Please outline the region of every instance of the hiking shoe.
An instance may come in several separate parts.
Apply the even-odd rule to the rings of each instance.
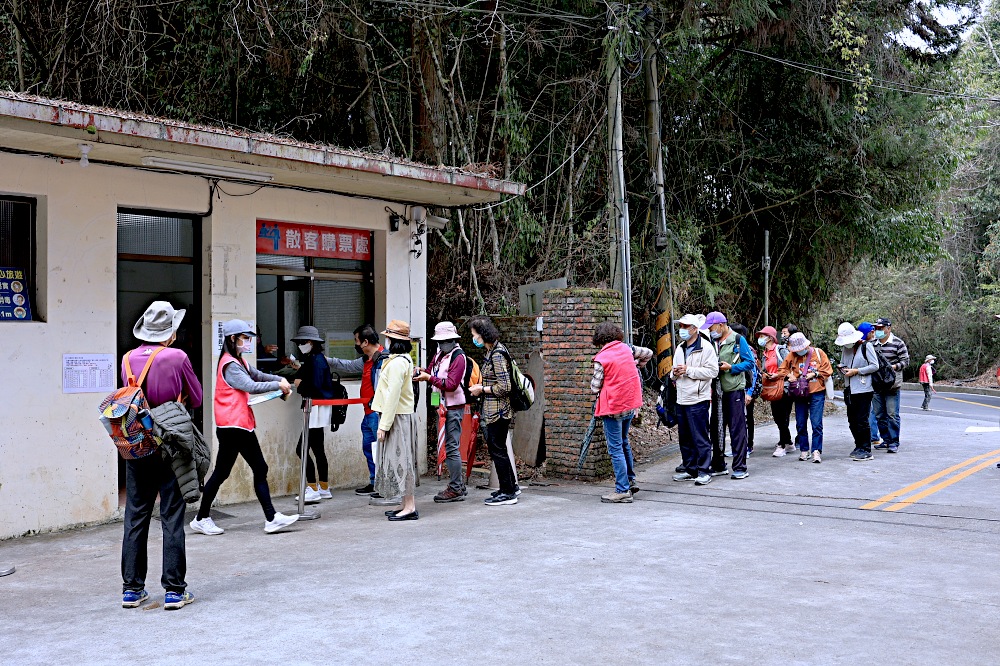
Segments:
[[[182,593],[174,592],[166,592],[164,599],[164,610],[177,610],[188,604],[192,603],[196,598],[189,592],[186,591]]]
[[[332,499],[332,494],[330,490],[321,488],[317,491],[321,499]]]
[[[889,449],[888,445],[883,442],[884,441],[879,440],[877,444],[874,442],[872,442],[872,448],[882,450]]]
[[[685,471],[683,471],[672,476],[672,480],[675,481],[680,482],[684,481],[695,480],[696,477]]]
[[[370,505],[379,506],[393,506],[401,504],[401,497],[389,498],[382,497],[379,493],[375,493],[371,495],[369,503]]]
[[[898,453],[898,446],[889,446],[887,449],[887,453],[891,453],[893,454]]]
[[[686,473],[686,468],[682,465],[680,465],[675,468],[675,473]]]
[[[190,528],[195,532],[207,535],[219,535],[224,533],[224,530],[216,525],[211,517],[207,517],[200,520],[196,518],[189,524]]]
[[[449,487],[434,496],[433,500],[437,503],[446,503],[451,502],[464,501],[465,496],[453,490],[453,489]]]
[[[630,491],[633,495],[641,490],[637,484],[636,484],[634,480],[630,482]]]
[[[517,497],[513,494],[504,494],[502,493],[495,496],[492,496],[484,501],[485,505],[489,506],[512,505],[517,503],[518,501]]]
[[[821,457],[821,452],[817,450],[813,450],[815,451],[812,451],[812,462],[818,464],[822,462]]]
[[[749,475],[748,471],[744,470],[745,471],[734,471],[731,475],[731,479],[738,480],[746,479]]]
[[[148,600],[149,596],[147,591],[145,589],[138,591],[134,591],[130,590],[123,593],[122,604],[122,608],[136,608]]]
[[[375,492],[374,489],[373,484],[369,483],[368,485],[358,488],[354,490],[355,493],[361,495],[371,495]]]
[[[851,454],[851,459],[855,461],[869,461],[873,459],[871,452],[860,450],[855,454]]]
[[[305,504],[315,504],[320,502],[322,498],[319,492],[315,490],[308,486],[306,486],[305,495]],[[299,501],[299,496],[295,496],[295,501]]]
[[[784,447],[778,444],[772,454],[773,457],[782,457],[786,455],[786,452]]]
[[[273,520],[265,522],[264,531],[267,533],[275,533],[287,527],[296,522],[299,518],[299,514],[285,515],[279,512],[280,513],[275,513]]]
[[[716,470],[710,471],[710,475],[713,477],[721,476],[725,476],[730,474],[730,470],[727,468],[720,470]]]
[[[601,503],[633,503],[633,498],[630,491],[626,491],[625,493],[621,493],[615,492],[601,497]]]
[[[695,480],[695,485],[702,486],[709,484],[712,481],[713,475],[707,474],[700,474]]]
[[[799,461],[808,461],[810,457],[809,452],[807,451],[801,451],[800,455],[799,456]]]

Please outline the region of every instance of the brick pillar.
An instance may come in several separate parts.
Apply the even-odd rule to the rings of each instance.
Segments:
[[[546,471],[547,476],[592,479],[605,478],[613,474],[600,421],[596,427],[588,455],[582,470],[577,469],[581,445],[592,416],[595,396],[591,393],[590,382],[593,372],[593,357],[597,351],[591,341],[596,324],[605,321],[621,322],[622,299],[620,292],[600,289],[562,289],[545,291],[543,303],[544,325],[542,335],[546,389],[545,437],[547,458]]]

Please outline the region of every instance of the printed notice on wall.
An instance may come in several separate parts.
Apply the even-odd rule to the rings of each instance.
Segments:
[[[117,364],[114,354],[63,354],[63,393],[110,393],[116,389],[116,378]]]
[[[30,321],[32,317],[26,277],[23,269],[0,267],[0,320],[19,321]]]

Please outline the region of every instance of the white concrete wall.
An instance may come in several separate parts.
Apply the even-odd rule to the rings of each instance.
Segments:
[[[116,311],[117,213],[120,207],[202,214],[208,207],[208,185],[203,178],[93,165],[82,169],[78,162],[0,153],[0,194],[34,197],[38,200],[38,259],[36,305],[45,322],[0,322],[0,372],[5,390],[0,409],[0,538],[111,519],[119,509],[116,450],[96,417],[102,394],[62,394],[62,353],[114,353],[116,348]],[[212,215],[203,219],[203,313],[188,312],[188,317],[200,316],[203,332],[206,433],[214,435],[210,403],[214,385],[216,353],[210,322],[233,317],[256,320],[255,222],[258,218],[375,229],[375,323],[380,327],[393,318],[408,319],[415,336],[425,332],[426,257],[414,258],[409,252],[411,227],[389,235],[385,202],[267,188],[248,197],[223,196],[214,202]],[[293,449],[302,425],[298,399],[271,402],[257,408],[258,435],[270,467],[269,481],[275,496],[292,492],[297,485],[299,465]],[[326,435],[332,485],[346,487],[365,482],[368,473],[360,445],[360,407],[352,406],[341,432]],[[222,503],[251,500],[254,496],[248,467],[240,461],[219,497]],[[229,194],[248,193],[257,188],[224,184]],[[348,383],[349,394],[357,396],[358,382]]]

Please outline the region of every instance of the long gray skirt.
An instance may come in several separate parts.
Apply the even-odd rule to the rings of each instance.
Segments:
[[[415,488],[420,484],[417,464],[418,446],[418,421],[415,414],[397,414],[384,442],[379,444],[376,465],[375,491],[383,497],[389,498],[415,494]]]

